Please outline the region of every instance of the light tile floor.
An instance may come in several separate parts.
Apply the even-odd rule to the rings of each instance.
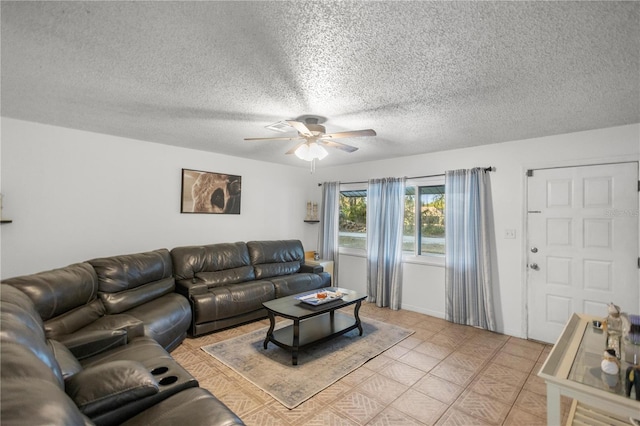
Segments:
[[[201,351],[200,347],[265,327],[269,321],[263,320],[194,339],[188,339],[171,354],[199,380],[201,386],[208,389],[237,414],[248,425],[515,425],[546,425],[546,391],[544,383],[537,375],[552,346],[468,327],[452,324],[444,320],[409,311],[393,311],[364,302],[360,312],[362,319],[371,318],[401,326],[416,331],[412,335],[313,397],[293,410],[287,409],[264,392],[212,357]],[[570,399],[561,401],[565,420],[569,410]]]

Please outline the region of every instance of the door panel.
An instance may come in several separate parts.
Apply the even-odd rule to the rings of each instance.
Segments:
[[[616,164],[536,170],[527,182],[528,192],[527,242],[530,249],[527,254],[528,262],[527,282],[528,338],[554,343],[573,311],[606,317],[607,304],[613,301],[629,312],[638,312],[639,304],[637,260],[638,256],[638,163],[620,163]]]

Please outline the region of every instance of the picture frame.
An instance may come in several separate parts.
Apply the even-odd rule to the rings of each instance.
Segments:
[[[202,214],[240,214],[241,208],[241,191],[242,177],[237,175],[188,169],[182,168],[181,191],[181,213]]]

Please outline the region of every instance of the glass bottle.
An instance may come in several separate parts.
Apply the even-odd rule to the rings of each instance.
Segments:
[[[615,350],[617,359],[621,359],[621,347],[622,325],[622,319],[620,315],[620,308],[612,303],[608,304],[608,316],[606,321],[607,325],[607,347]]]

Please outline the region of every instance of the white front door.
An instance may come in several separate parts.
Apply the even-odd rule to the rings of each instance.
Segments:
[[[533,170],[531,176],[527,178],[528,192],[527,218],[528,338],[551,343],[555,342],[573,312],[584,313],[607,317],[607,303],[613,302],[627,312],[639,312],[640,305],[638,271],[638,162]]]

